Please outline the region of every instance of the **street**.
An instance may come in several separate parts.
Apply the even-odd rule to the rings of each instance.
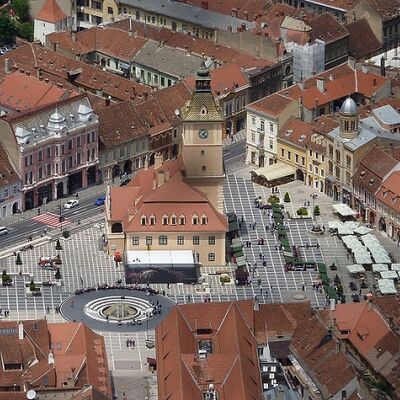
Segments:
[[[9,247],[21,244],[28,241],[29,235],[34,239],[44,234],[44,229],[47,229],[47,234],[52,236],[52,232],[60,232],[60,224],[58,223],[59,211],[58,205],[61,204],[62,208],[62,215],[66,218],[63,223],[63,227],[68,230],[68,227],[76,225],[78,220],[83,224],[85,219],[99,214],[103,212],[105,206],[96,206],[95,201],[100,196],[96,194],[81,200],[78,206],[71,209],[64,209],[64,205],[69,199],[65,198],[60,201],[55,201],[47,205],[41,207],[41,214],[25,220],[7,226],[8,234],[0,237],[0,249],[3,250]]]

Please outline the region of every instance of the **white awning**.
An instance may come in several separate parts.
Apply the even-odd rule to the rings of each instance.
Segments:
[[[387,265],[381,264],[373,264],[372,269],[373,272],[379,272],[388,271],[388,269],[389,269]]]
[[[267,181],[271,181],[292,175],[294,175],[296,169],[292,166],[286,164],[282,162],[278,161],[279,162],[251,171],[251,174],[261,177],[265,178]]]
[[[361,273],[365,272],[365,268],[361,265],[357,264],[355,264],[347,266],[348,271],[352,274]]]
[[[393,279],[379,279],[378,282],[378,286],[381,293],[382,294],[396,294],[397,292]]]
[[[125,252],[126,256],[126,263],[129,265],[172,265],[177,265],[181,264],[192,265],[195,263],[192,251],[188,250],[181,250],[151,251],[129,251],[129,250]]]
[[[380,274],[381,278],[388,279],[398,279],[398,275],[396,271],[381,271]]]
[[[332,206],[334,210],[342,216],[346,217],[347,216],[354,216],[358,213],[357,212],[353,210],[346,204],[336,204]]]
[[[398,263],[393,263],[391,266],[391,270],[394,271],[400,271],[400,264]]]
[[[359,235],[363,235],[367,234],[373,230],[365,226],[361,226],[357,228],[354,231],[354,233]]]

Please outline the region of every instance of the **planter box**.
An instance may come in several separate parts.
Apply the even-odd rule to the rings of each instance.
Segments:
[[[42,293],[39,291],[34,291],[36,292],[31,292],[32,294],[32,296],[42,296]]]
[[[7,286],[9,287],[12,286],[12,281],[8,281],[6,282],[2,282],[2,286],[4,287],[8,287]]]

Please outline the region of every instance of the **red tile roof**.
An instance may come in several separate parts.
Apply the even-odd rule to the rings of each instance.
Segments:
[[[335,100],[341,99],[354,93],[359,93],[368,98],[369,98],[380,89],[389,81],[388,78],[369,72],[365,72],[352,69],[346,62],[318,75],[319,78],[323,78],[325,82],[325,91],[321,92],[317,87],[317,77],[313,77],[304,81],[304,90],[298,85],[294,85],[286,89],[281,90],[279,94],[287,96],[289,98],[298,100],[302,97],[303,105],[310,110],[314,109],[317,101],[319,106],[330,103]]]
[[[390,209],[396,212],[396,213],[400,213],[400,171],[398,170],[392,172],[382,183],[379,189],[376,193],[376,199],[383,203]]]
[[[298,303],[268,304],[259,304],[259,310],[255,312],[254,329],[258,344],[263,344],[268,343],[268,341],[276,339],[277,336],[285,336],[285,338],[291,337],[294,333],[299,323],[306,315],[310,309],[310,302],[302,302]]]
[[[51,103],[66,98],[75,96],[79,93],[61,88],[51,83],[40,80],[30,75],[18,71],[6,76],[0,84],[0,105],[8,109],[15,111],[20,111],[24,109]]]
[[[376,37],[369,24],[366,18],[362,18],[347,25],[346,27],[349,33],[349,53],[358,60],[364,58],[369,57],[377,52],[381,49],[382,45]]]
[[[339,350],[337,344],[336,340],[321,321],[321,318],[316,311],[311,311],[300,323],[292,339],[290,348],[302,366],[317,385],[323,398],[328,398],[332,397],[346,387],[356,376],[354,369],[348,361],[344,353]]]
[[[150,92],[150,88],[136,82],[113,74],[85,63],[66,57],[51,50],[44,48],[32,43],[26,43],[7,53],[7,57],[0,55],[0,63],[3,68],[4,60],[8,57],[14,65],[18,67],[45,71],[49,77],[54,76],[58,79],[62,79],[79,87],[97,93],[101,93],[104,97],[109,96],[113,99],[122,101],[132,99]]]
[[[43,6],[35,16],[34,18],[43,21],[55,23],[67,17],[60,7],[57,2],[57,0],[46,0]]]
[[[376,146],[375,146],[361,159],[357,168],[353,176],[353,181],[370,193],[375,194],[382,183],[383,178],[398,164],[398,161],[385,151]]]
[[[183,232],[227,232],[227,222],[226,217],[216,211],[205,195],[192,188],[183,181],[179,160],[171,160],[157,168],[153,166],[149,169],[140,171],[130,183],[124,188],[112,188],[110,196],[111,201],[110,216],[111,221],[122,221],[124,232]],[[180,225],[177,221],[176,225],[162,225],[163,215],[170,217],[175,214],[177,220],[181,215],[185,216],[186,224]],[[156,224],[152,225],[148,224],[144,226],[140,223],[142,216],[146,216],[149,221],[150,216],[155,217]],[[161,174],[167,180],[156,188],[157,174]],[[199,224],[193,225],[192,218],[195,213],[199,219]],[[207,224],[201,224],[200,222],[203,215],[207,216]]]
[[[274,93],[255,102],[248,105],[247,108],[257,111],[260,111],[273,116],[277,116],[290,104],[294,101],[293,99],[285,96],[279,93]]]
[[[278,134],[279,140],[284,141],[303,148],[311,141],[311,137],[313,133],[312,127],[312,123],[307,123],[295,118],[290,118],[284,125],[281,129]]]
[[[344,38],[348,36],[348,32],[346,28],[338,22],[336,18],[330,13],[326,12],[311,19],[306,23],[312,28],[311,35],[311,39],[314,40],[319,39],[325,41],[326,45]]]
[[[263,399],[257,355],[257,345],[252,331],[253,323],[253,305],[251,301],[240,301],[236,302],[201,303],[176,306],[156,329],[156,343],[158,386],[159,398],[165,399],[169,398],[177,400],[185,399],[202,400],[203,392],[208,390],[211,383],[214,389],[218,392],[220,400],[259,400]],[[211,340],[213,352],[203,359],[198,357],[198,342],[200,339]],[[203,334],[198,329],[209,329],[211,333]]]
[[[87,326],[81,323],[56,323],[47,325],[51,336],[51,340],[54,345],[53,348],[57,378],[57,388],[63,388],[63,382],[68,380],[72,372],[77,383],[76,386],[81,387],[86,384],[92,385],[102,392],[107,398],[112,398],[112,392],[105,345],[104,338],[90,330]],[[60,344],[60,350],[58,344]]]
[[[366,0],[367,3],[382,17],[383,21],[389,20],[397,17],[400,13],[400,6],[398,1],[396,0]]]

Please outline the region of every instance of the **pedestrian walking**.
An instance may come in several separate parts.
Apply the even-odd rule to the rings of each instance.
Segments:
[[[258,286],[261,286],[261,278],[258,278],[257,283],[258,281]]]
[[[263,260],[263,254],[260,252],[259,256],[261,260],[262,258]]]
[[[44,229],[44,235],[48,234],[47,233],[47,229],[45,227]]]

